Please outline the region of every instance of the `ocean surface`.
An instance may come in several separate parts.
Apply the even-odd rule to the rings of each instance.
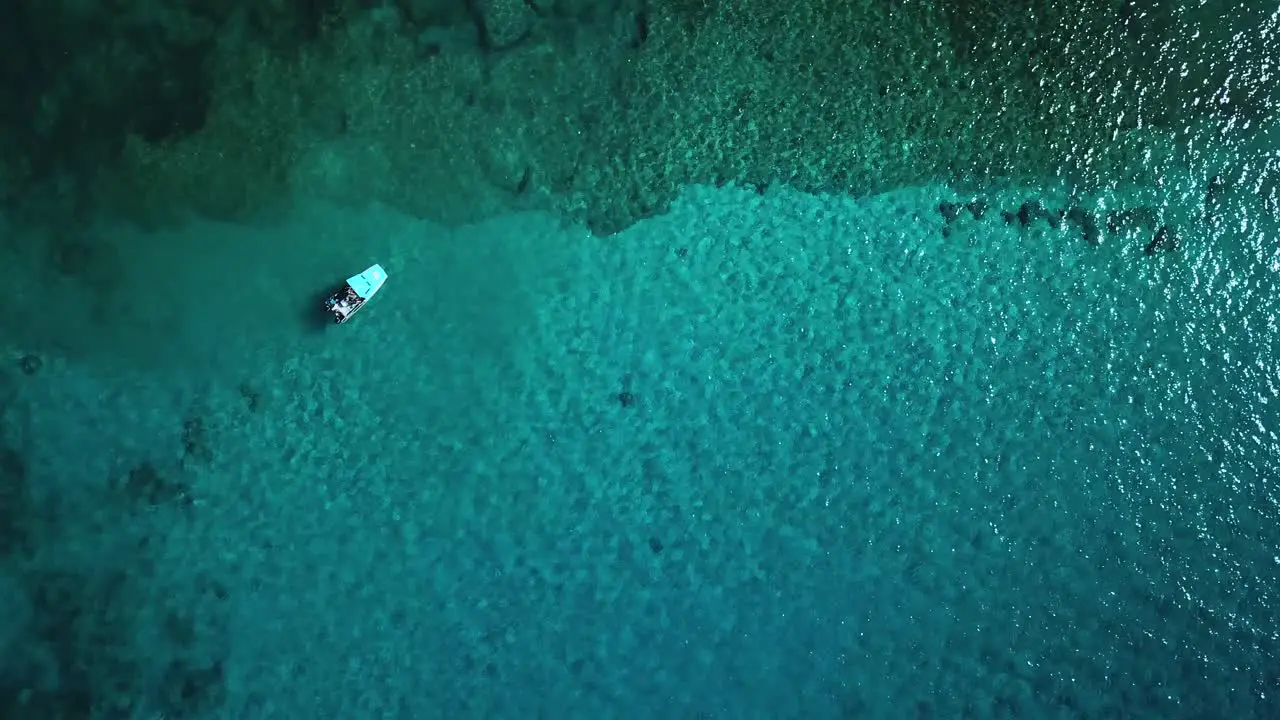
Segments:
[[[10,342],[1,383],[6,550],[27,549],[0,574],[0,646],[30,710],[80,692],[107,718],[1269,718],[1280,712],[1277,306],[1278,228],[1244,191],[1212,208],[1190,187],[1083,197],[1063,189],[921,187],[860,199],[771,190],[690,187],[670,211],[606,239],[547,215],[519,214],[453,230],[377,208],[354,210],[307,203],[255,227],[199,223],[142,237],[137,230],[98,229],[114,267],[112,301],[66,289]],[[341,327],[318,323],[315,293],[376,261],[391,279],[354,321]],[[1145,254],[1153,230],[1104,219],[1152,203],[1179,225],[1179,249]],[[1050,220],[1076,207],[1099,219],[1096,238],[1079,222]]]

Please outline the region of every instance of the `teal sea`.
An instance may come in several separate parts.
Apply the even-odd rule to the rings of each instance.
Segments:
[[[1075,177],[918,182],[867,194],[807,191],[779,183],[688,184],[665,209],[606,236],[554,211],[520,208],[448,225],[381,204],[298,196],[280,211],[237,221],[198,218],[149,228],[110,218],[79,225],[91,247],[14,210],[1,225],[8,292],[0,371],[0,706],[5,718],[239,719],[684,718],[764,719],[1069,718],[1280,718],[1280,222],[1273,148],[1260,140],[1220,178],[1212,136],[1200,134],[1187,163],[1153,181],[1087,187]],[[376,261],[390,280],[349,324],[326,324],[317,294]],[[65,273],[47,271],[50,246]]]
[[[128,603],[114,641],[134,643],[138,672],[148,672],[147,644],[166,644],[166,632],[201,633],[213,646],[192,653],[224,653],[232,717],[1199,717],[1265,717],[1275,707],[1276,421],[1274,274],[1244,239],[1234,255],[1192,238],[1179,258],[1147,257],[1133,243],[1061,244],[1049,224],[1026,232],[989,216],[946,238],[934,187],[863,200],[709,188],[690,190],[668,214],[607,240],[532,214],[451,230],[408,219],[314,208],[267,230],[207,226],[198,231],[277,243],[255,280],[267,282],[284,257],[332,237],[374,235],[392,280],[355,321],[314,334],[278,319],[205,318],[215,345],[166,337],[150,340],[174,371],[142,374],[51,360],[35,376],[11,378],[5,435],[21,452],[33,504],[50,509],[44,592],[89,592],[89,603]],[[164,585],[134,587],[128,567],[154,565]],[[10,617],[39,617],[39,601],[11,599]],[[146,484],[141,510],[111,487]],[[1022,201],[1009,191],[992,206]],[[273,324],[295,335],[266,337]]]

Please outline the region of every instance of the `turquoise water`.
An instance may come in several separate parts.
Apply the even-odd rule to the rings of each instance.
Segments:
[[[1095,247],[1068,226],[1007,224],[998,214],[1034,198],[1055,209],[1083,200],[1011,187],[986,194],[991,212],[946,226],[937,204],[969,198],[937,186],[863,199],[691,188],[669,213],[606,239],[535,213],[453,230],[383,212],[307,207],[257,228],[201,224],[141,241],[136,231],[101,230],[131,288],[145,281],[159,301],[112,308],[126,322],[25,328],[3,377],[6,459],[7,545],[31,548],[0,575],[7,665],[33,718],[50,698],[89,697],[104,717],[347,718],[576,717],[799,718],[1267,718],[1277,711],[1277,531],[1276,228],[1255,211],[1188,226],[1180,252],[1145,256],[1140,233],[1111,232]],[[352,324],[318,330],[305,316],[316,276],[341,278],[372,260],[388,267],[390,283]],[[224,293],[229,268],[259,301],[250,313],[235,311]],[[18,357],[39,346],[41,368],[21,373]],[[57,310],[70,318],[87,302],[73,297]],[[200,264],[170,261],[203,247]]]

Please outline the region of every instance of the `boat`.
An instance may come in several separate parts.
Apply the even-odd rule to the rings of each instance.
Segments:
[[[327,296],[324,302],[324,311],[331,315],[336,324],[343,324],[352,318],[383,286],[387,277],[385,269],[379,264],[374,264],[364,271],[347,279],[345,283]]]

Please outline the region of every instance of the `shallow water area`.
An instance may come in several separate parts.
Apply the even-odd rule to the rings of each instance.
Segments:
[[[452,230],[376,208],[354,211],[306,203],[258,228],[195,223],[168,245],[115,238],[129,288],[154,279],[155,299],[84,335],[26,334],[44,361],[37,373],[5,372],[6,491],[27,509],[10,536],[39,550],[7,571],[19,624],[4,637],[38,687],[40,660],[61,642],[48,625],[64,605],[97,608],[83,626],[117,638],[114,650],[89,654],[87,677],[123,671],[161,690],[174,681],[205,702],[206,717],[656,716],[684,712],[710,717],[974,716],[1265,717],[1275,708],[1275,404],[1274,225],[1197,224],[1176,253],[1144,254],[1141,233],[1108,230],[1100,245],[1086,242],[1075,225],[1004,220],[1030,198],[1053,210],[1083,203],[1069,193],[1008,187],[984,195],[991,211],[948,221],[939,203],[967,198],[934,185],[863,199],[692,187],[669,212],[607,239],[545,215],[526,213]],[[350,325],[326,327],[306,316],[316,277],[342,277],[375,260],[388,268],[390,282]],[[215,248],[199,266],[174,260],[183,247]],[[252,311],[226,311],[248,295]],[[1093,199],[1120,208],[1128,198]]]

